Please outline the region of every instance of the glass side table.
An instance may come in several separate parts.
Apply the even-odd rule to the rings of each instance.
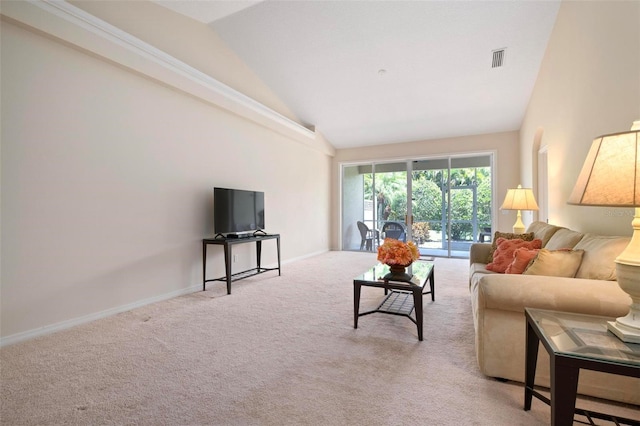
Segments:
[[[640,378],[640,344],[625,343],[607,330],[607,323],[611,318],[598,316],[525,308],[525,314],[527,322],[526,337],[525,393],[524,411],[530,410],[533,395],[551,406],[551,424],[555,426],[564,425],[573,425],[574,413],[596,418],[611,420],[611,415],[575,409],[579,370],[584,369]],[[534,382],[539,343],[542,343],[550,358],[550,400],[534,389]],[[617,418],[618,424],[640,425],[640,420]]]

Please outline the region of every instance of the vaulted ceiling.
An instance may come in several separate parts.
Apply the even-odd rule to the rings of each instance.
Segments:
[[[517,130],[521,124],[556,17],[560,1],[279,1],[228,1],[156,0],[159,4],[207,24],[233,49],[297,116],[306,125],[315,126],[337,149]],[[501,66],[495,67],[496,51],[503,51]]]

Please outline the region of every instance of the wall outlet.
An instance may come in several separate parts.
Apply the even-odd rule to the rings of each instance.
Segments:
[[[232,259],[233,263],[236,263],[237,261],[237,255],[235,254],[233,254],[233,258]]]

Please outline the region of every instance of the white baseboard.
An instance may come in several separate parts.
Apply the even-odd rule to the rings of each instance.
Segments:
[[[4,337],[0,339],[0,347],[6,346],[38,337],[50,334],[114,315],[147,305],[198,291],[202,291],[202,283],[182,289],[145,299],[129,304],[116,307],[84,316],[68,320]]]
[[[0,339],[0,347],[6,346],[38,337],[50,334],[114,315],[120,313],[132,310],[143,306],[199,291],[202,291],[202,284],[198,284],[182,289],[145,299],[129,304],[116,307],[84,316],[68,320],[4,337]],[[330,250],[321,250],[316,252],[311,253],[284,261],[282,265],[322,254]],[[277,267],[276,263],[268,267]]]

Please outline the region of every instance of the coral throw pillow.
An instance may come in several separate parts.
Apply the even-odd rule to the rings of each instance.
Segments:
[[[539,239],[535,239],[532,241],[527,241],[520,239],[506,239],[501,237],[496,240],[496,250],[493,255],[493,261],[487,265],[486,269],[495,272],[504,273],[513,260],[515,250],[519,248],[536,249],[541,249],[542,245],[542,241]]]
[[[513,255],[513,259],[511,263],[507,268],[505,272],[507,274],[522,274],[529,264],[531,260],[535,258],[539,251],[539,249],[530,249],[523,247],[516,249]]]
[[[494,235],[492,244],[488,258],[487,263],[493,262],[493,257],[495,252],[497,248],[497,243],[500,238],[509,239],[509,240],[514,239],[518,239],[528,241],[534,240],[534,232],[528,233],[519,234],[511,233],[505,233],[496,231]]]

